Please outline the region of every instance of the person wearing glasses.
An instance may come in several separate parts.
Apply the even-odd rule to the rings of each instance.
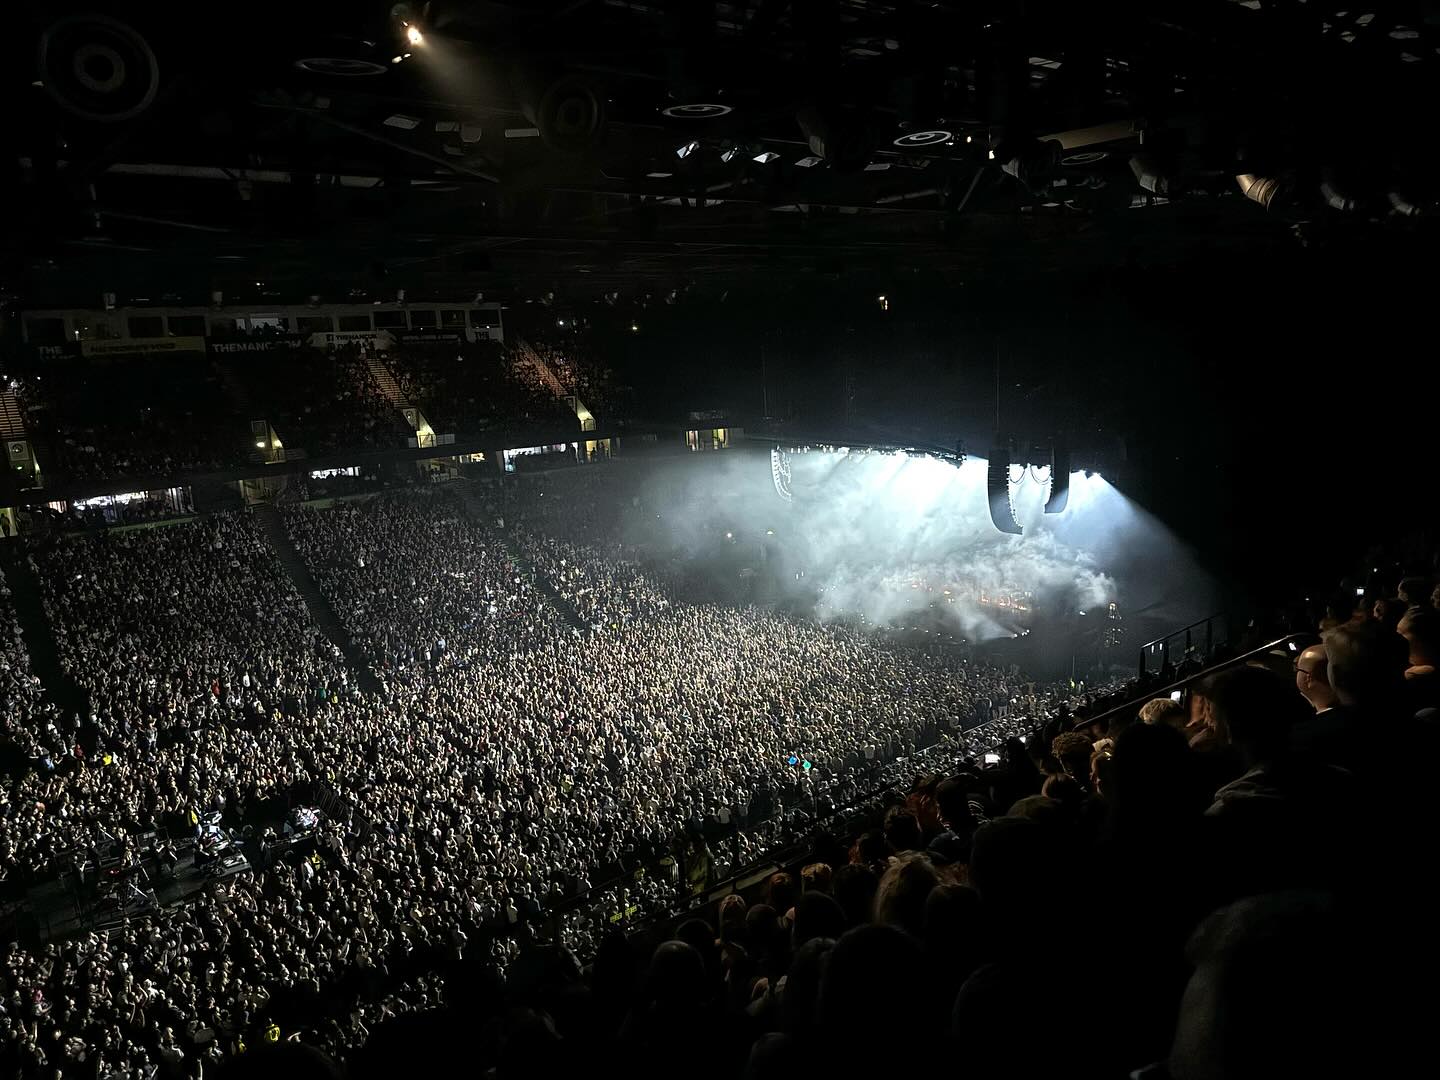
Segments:
[[[1330,682],[1329,654],[1324,643],[1305,648],[1294,661],[1296,688],[1316,712],[1314,716],[1296,724],[1291,735],[1292,748],[1298,756],[1328,764],[1350,767],[1354,762],[1358,720],[1355,709],[1341,703],[1337,693]]]

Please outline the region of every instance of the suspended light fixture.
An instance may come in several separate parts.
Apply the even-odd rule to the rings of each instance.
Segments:
[[[1023,529],[1015,516],[1011,492],[1009,451],[1008,447],[997,447],[992,450],[988,464],[987,493],[992,522],[1000,532],[1011,535],[1023,535]]]
[[[1063,513],[1068,503],[1068,498],[1072,458],[1070,451],[1063,448],[1056,448],[1052,453],[1051,478],[1051,488],[1049,496],[1044,506],[1044,512],[1048,514]]]

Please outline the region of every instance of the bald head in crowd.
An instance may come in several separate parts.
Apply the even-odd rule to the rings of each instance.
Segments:
[[[1318,714],[1336,706],[1339,700],[1329,681],[1329,663],[1326,647],[1322,644],[1312,646],[1302,651],[1295,661],[1295,680],[1297,689]]]
[[[1432,674],[1440,657],[1440,615],[1433,610],[1421,609],[1407,614],[1398,625],[1398,632],[1407,644],[1409,666],[1405,675],[1412,678]]]

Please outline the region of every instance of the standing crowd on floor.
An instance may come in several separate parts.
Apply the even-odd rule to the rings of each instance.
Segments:
[[[295,1037],[343,1058],[376,1025],[407,1012],[431,1013],[450,1000],[457,972],[523,969],[534,928],[559,929],[570,947],[589,957],[615,929],[685,905],[691,893],[905,771],[903,756],[926,744],[933,762],[973,759],[978,745],[957,730],[979,700],[1028,693],[1011,674],[881,645],[861,635],[746,610],[676,602],[644,607],[624,633],[574,635],[509,560],[507,543],[449,492],[405,492],[327,511],[286,510],[285,523],[322,590],[369,660],[379,688],[367,690],[316,626],[249,513],[218,514],[139,533],[44,539],[29,550],[62,666],[89,703],[82,716],[53,709],[38,692],[6,699],[6,749],[13,751],[0,836],[7,879],[18,891],[111,840],[134,847],[155,829],[181,834],[203,813],[259,826],[324,789],[339,794],[311,853],[210,885],[186,907],[136,920],[126,930],[11,950],[4,978],[3,1056],[22,1075],[53,1076],[56,1069],[99,1076],[194,1075],[217,1062]],[[11,632],[7,676],[33,689],[22,639]],[[598,577],[596,588],[632,591],[636,577]],[[610,596],[608,610],[635,602]]]

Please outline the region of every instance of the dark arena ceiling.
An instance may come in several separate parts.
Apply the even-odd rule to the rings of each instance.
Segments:
[[[1440,1],[1232,0],[984,3],[846,0],[532,0],[390,4],[365,0],[58,4],[19,0],[3,43],[9,141],[0,171],[11,216],[1,286],[36,299],[92,288],[199,291],[258,281],[288,294],[484,291],[499,298],[541,294],[558,286],[600,294],[629,287],[762,288],[904,266],[942,281],[987,272],[1038,274],[1307,246],[1416,243],[1440,190],[1434,142],[1419,115],[1433,108],[1440,60]]]

